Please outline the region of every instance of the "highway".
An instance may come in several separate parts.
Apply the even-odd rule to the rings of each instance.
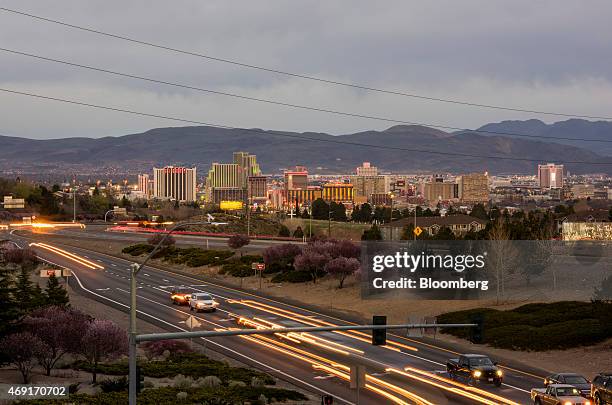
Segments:
[[[450,380],[445,372],[445,361],[458,353],[393,334],[388,337],[388,345],[384,347],[371,346],[369,333],[360,332],[328,332],[308,335],[228,337],[197,340],[209,350],[217,351],[316,394],[332,394],[338,403],[356,403],[356,391],[350,389],[347,380],[349,367],[353,361],[367,365],[367,386],[361,390],[359,404],[395,403],[400,404],[530,404],[529,389],[543,385],[541,376],[506,368],[504,385],[499,388],[489,385],[466,386],[463,382]],[[138,314],[140,318],[171,332],[186,330],[185,320],[192,314],[201,322],[201,329],[213,330],[244,327],[259,328],[274,327],[346,325],[350,322],[215,284],[201,277],[191,277],[177,274],[147,265],[138,276]],[[74,271],[68,283],[75,290],[101,303],[126,311],[129,300],[129,261],[89,250],[47,242],[45,235],[32,235],[24,233],[12,234],[12,239],[22,246],[32,245],[41,258]],[[217,313],[190,313],[188,307],[173,305],[169,297],[172,286],[186,286],[195,291],[204,291],[213,295],[220,305]]]

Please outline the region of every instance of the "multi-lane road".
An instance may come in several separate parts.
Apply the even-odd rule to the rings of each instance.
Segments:
[[[505,381],[500,389],[490,385],[467,386],[463,382],[450,380],[445,373],[445,361],[456,355],[455,351],[393,334],[388,336],[388,344],[384,347],[372,346],[369,334],[360,332],[327,332],[318,334],[294,334],[286,336],[267,335],[202,339],[196,339],[209,350],[214,350],[241,361],[315,394],[332,394],[338,403],[357,403],[355,390],[350,389],[347,380],[349,374],[348,367],[355,363],[365,364],[367,371],[366,387],[361,390],[359,404],[397,403],[402,404],[501,404],[525,404],[530,402],[529,388],[542,385],[542,376],[514,368],[504,367]],[[310,326],[348,325],[350,322],[302,308],[219,285],[202,277],[194,277],[178,274],[153,266],[147,266],[138,274],[138,317],[171,332],[188,330],[185,321],[192,314],[202,323],[200,329],[223,329],[243,327]],[[12,240],[22,246],[31,245],[41,258],[72,270],[70,286],[75,290],[106,305],[126,311],[129,303],[129,261],[112,256],[77,247],[58,244],[45,236],[21,232],[11,234]],[[204,291],[213,295],[220,305],[216,313],[191,313],[187,306],[172,305],[169,291],[175,286],[186,286],[195,292]],[[96,237],[95,233],[77,233],[73,237]],[[133,235],[114,235],[113,238],[138,239]],[[226,242],[214,241],[214,245]]]

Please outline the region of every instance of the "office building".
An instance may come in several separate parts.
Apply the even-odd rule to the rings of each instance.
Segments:
[[[388,176],[378,175],[378,171],[377,167],[371,166],[369,162],[364,162],[361,167],[357,167],[356,171],[357,175],[350,176],[350,181],[354,188],[354,200],[356,204],[362,204],[366,202],[371,202],[373,194],[381,194],[389,192],[389,186],[390,184]]]
[[[563,173],[564,165],[557,165],[553,163],[548,163],[544,165],[538,165],[538,179],[539,187],[543,189],[562,188],[564,182]]]
[[[473,173],[460,176],[457,180],[458,186],[458,197],[461,202],[467,204],[477,204],[479,203],[484,204],[488,203],[489,199],[488,173]]]
[[[594,198],[595,194],[595,187],[591,184],[576,184],[571,186],[571,193],[574,199],[581,199]]]
[[[287,190],[285,195],[287,204],[290,207],[309,205],[317,199],[323,198],[323,191],[321,187],[312,186],[305,189],[295,189]]]
[[[307,189],[308,185],[308,172],[306,168],[302,166],[296,166],[293,170],[289,170],[284,172],[284,176],[285,190],[296,190]]]
[[[257,203],[259,204],[264,203],[267,199],[267,176],[249,176],[247,180],[248,186],[248,198],[251,203]]]
[[[376,176],[378,175],[378,171],[377,167],[373,166],[371,166],[370,162],[364,162],[363,161],[362,166],[356,168],[356,172],[357,176]]]
[[[223,163],[213,162],[206,178],[206,193],[208,201],[215,203],[222,201],[232,200],[247,202],[248,197],[249,177],[261,177],[261,172],[256,160],[256,156],[252,155],[247,152],[235,152],[233,155],[233,163]],[[261,189],[256,192],[261,194]],[[254,182],[261,181],[261,180],[254,180]]]
[[[191,168],[169,166],[162,168],[153,168],[154,179],[153,197],[160,199],[167,199],[176,200],[180,202],[192,202],[196,200],[196,168]]]
[[[323,185],[323,189],[322,198],[326,201],[332,201],[340,203],[348,203],[352,204],[354,201],[354,188],[352,184],[346,183],[327,183]]]
[[[441,177],[437,177],[432,180],[421,184],[421,195],[423,198],[431,203],[436,203],[442,201],[446,201],[457,200],[459,197],[459,189],[458,184],[449,182],[444,182]]]
[[[142,195],[147,196],[149,195],[149,184],[150,178],[149,174],[139,174],[138,177],[138,184],[137,189]]]

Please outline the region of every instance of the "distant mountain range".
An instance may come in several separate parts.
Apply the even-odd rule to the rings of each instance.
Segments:
[[[498,123],[494,123],[486,124],[477,130],[489,131],[497,133],[514,133],[539,136],[538,140],[548,141],[545,137],[575,138],[586,139],[590,139],[607,142],[581,141],[562,139],[551,139],[550,141],[584,148],[603,155],[612,156],[612,122],[606,121],[599,121],[593,122],[580,119],[571,119],[550,124],[547,124],[539,120],[534,119],[523,121],[505,121]]]
[[[226,129],[204,126],[157,128],[142,133],[115,137],[93,138],[70,138],[42,140],[0,136],[0,168],[19,167],[39,167],[50,164],[56,167],[81,168],[84,174],[92,167],[111,167],[115,170],[149,168],[168,164],[197,166],[200,170],[208,168],[211,162],[230,162],[234,151],[246,151],[256,154],[263,171],[270,174],[294,165],[305,165],[314,173],[349,173],[363,161],[369,161],[383,170],[398,172],[457,172],[488,171],[492,173],[535,173],[538,162],[580,161],[606,163],[610,165],[566,164],[571,173],[612,173],[612,157],[605,144],[590,148],[585,144],[571,145],[560,142],[471,132],[449,133],[428,127],[400,125],[381,131],[369,131],[336,136],[323,133],[301,133],[261,130]],[[606,139],[607,134],[612,134],[612,123],[571,120],[548,125],[540,121],[512,121],[485,125],[481,129],[498,132],[516,132],[554,136],[571,133],[571,137],[596,137]],[[507,156],[538,161],[506,160]],[[483,155],[489,158],[470,157],[465,155]],[[435,151],[443,154],[430,153],[426,151]]]

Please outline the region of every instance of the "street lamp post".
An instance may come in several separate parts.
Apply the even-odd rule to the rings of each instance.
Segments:
[[[328,203],[328,238],[331,238],[331,202],[333,201],[330,201],[329,205]]]
[[[393,219],[393,203],[394,195],[393,193],[389,193],[390,199],[390,204],[391,208],[390,213],[390,219],[389,228],[390,236],[390,240],[393,240],[393,227],[392,223]]]
[[[137,317],[136,301],[137,295],[137,282],[136,277],[138,273],[159,249],[168,237],[179,228],[190,225],[200,225],[208,223],[204,221],[195,221],[193,222],[186,222],[177,224],[164,233],[161,239],[154,248],[140,264],[134,262],[130,267],[130,308],[129,339],[129,405],[136,405],[136,394],[138,381],[136,381],[137,356],[137,344],[136,340],[137,332],[137,327],[136,323]]]
[[[74,187],[73,190],[73,223],[76,223],[76,187]]]
[[[107,215],[112,212],[114,212],[114,209],[110,209],[112,210],[109,210],[105,213],[104,218],[104,222],[107,222]]]

